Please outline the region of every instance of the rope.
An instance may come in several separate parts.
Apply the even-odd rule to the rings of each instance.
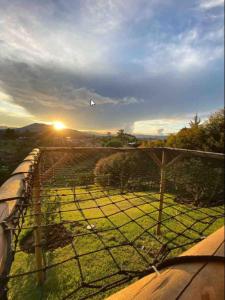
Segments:
[[[129,173],[120,170],[114,175],[118,180],[118,186],[112,184],[110,176],[101,177],[94,174],[95,165],[100,159],[117,152],[117,149],[104,151],[71,149],[67,152],[53,150],[42,153],[39,163],[40,177],[40,193],[41,213],[36,213],[34,209],[36,200],[32,195],[34,167],[29,174],[22,197],[2,200],[7,201],[17,199],[18,205],[15,213],[11,216],[4,226],[4,232],[12,236],[8,267],[15,266],[3,274],[0,279],[3,284],[0,288],[2,295],[6,296],[7,292],[14,293],[13,286],[14,280],[33,280],[32,275],[42,271],[46,274],[46,279],[51,278],[51,272],[56,272],[54,276],[61,278],[57,268],[66,268],[70,266],[68,278],[76,278],[73,287],[63,290],[58,299],[87,299],[94,298],[120,286],[151,273],[178,264],[210,260],[221,261],[220,257],[196,256],[177,256],[192,245],[201,240],[210,233],[211,228],[215,229],[215,222],[223,219],[223,207],[219,206],[207,209],[190,205],[178,204],[174,199],[172,192],[164,195],[162,219],[160,223],[162,235],[157,235],[156,230],[159,223],[158,219],[159,207],[159,171],[152,160],[153,172],[148,174],[141,171],[136,173],[134,177],[129,177]],[[29,260],[21,246],[25,231],[32,232],[38,228],[33,224],[36,216],[41,217],[42,222],[39,228],[42,232],[43,238],[40,244],[28,244],[27,253],[32,253],[32,249],[38,246],[42,248],[44,263],[43,268],[37,268],[34,263],[17,267],[17,259],[22,253]],[[58,228],[63,228],[70,236],[57,234],[52,241],[60,250],[53,251],[48,249],[51,238],[45,238],[45,234],[51,235]],[[167,191],[175,191],[171,181],[166,181]],[[99,264],[99,272],[97,266],[94,270],[96,274],[93,279],[91,264]],[[107,184],[103,187],[97,182],[106,179]],[[44,284],[44,294],[47,292]],[[125,185],[124,178],[128,178]]]

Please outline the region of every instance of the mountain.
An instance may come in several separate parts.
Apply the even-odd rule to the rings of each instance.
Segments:
[[[40,135],[47,133],[52,132],[53,128],[52,125],[49,125],[41,123],[35,123],[19,128],[15,128],[15,131],[21,134],[29,132]],[[87,138],[91,136],[88,133],[82,132],[75,130],[66,128],[62,130],[63,131],[58,133],[63,134],[63,136],[69,136],[72,138]],[[54,132],[56,132],[55,130]]]
[[[40,123],[34,123],[20,128],[16,128],[15,130],[20,133],[23,133],[28,131],[34,133],[41,133],[48,130],[50,127],[51,126],[46,124]]]
[[[7,126],[0,126],[0,130],[4,130],[8,128]]]
[[[133,134],[137,137],[136,138],[140,139],[144,139],[159,140],[163,140],[167,139],[167,135],[160,135],[162,136],[158,135],[153,135],[137,134]]]

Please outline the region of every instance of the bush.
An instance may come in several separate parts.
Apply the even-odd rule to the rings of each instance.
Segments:
[[[224,169],[222,163],[218,161],[212,159],[196,158],[186,158],[181,160],[175,164],[167,170],[167,179],[171,185],[167,187],[169,187],[171,192],[175,192],[177,196],[177,201],[187,202],[191,202],[198,206],[210,206],[216,204],[222,203],[224,198]]]
[[[113,140],[110,140],[104,143],[104,147],[111,147],[118,148],[123,147],[123,145],[121,141],[116,139],[111,139]]]
[[[141,189],[145,189],[150,187],[150,185],[154,185],[154,182],[158,180],[156,177],[159,173],[158,167],[154,163],[146,153],[140,152],[120,152],[101,159],[97,163],[94,172],[96,179],[97,183],[104,187],[109,186],[116,188],[120,188],[123,192],[124,189],[130,189],[134,190]]]

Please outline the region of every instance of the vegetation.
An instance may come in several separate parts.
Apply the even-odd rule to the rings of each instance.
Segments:
[[[119,152],[101,159],[97,163],[94,172],[96,179],[97,183],[104,187],[109,186],[116,187],[116,188],[120,187],[122,190],[131,188],[140,190],[145,188],[146,182],[148,187],[150,186],[150,182],[156,180],[156,176],[159,172],[158,168],[152,161],[146,153],[136,152]]]
[[[186,158],[178,161],[167,170],[167,188],[171,191],[175,193],[179,202],[191,202],[196,205],[205,206],[215,205],[217,203],[222,203],[224,198],[224,167],[223,163],[212,160],[200,158]],[[188,128],[183,128],[176,134],[171,134],[166,141],[151,141],[142,143],[141,147],[170,147],[199,150],[224,153],[224,110],[220,110],[210,116],[206,122],[202,123],[200,119],[197,115],[190,122]]]
[[[171,134],[167,139],[165,146],[172,147],[180,148],[201,150],[205,151],[218,152],[224,153],[224,110],[220,110],[210,116],[208,120],[202,124],[200,124],[200,120],[196,115],[194,120],[190,122],[190,127],[181,129],[177,134]]]
[[[80,200],[79,205],[81,211],[77,210],[75,203],[71,203],[72,198],[70,189],[46,190],[52,201],[61,201],[61,217],[57,213],[53,220],[42,219],[43,224],[51,222],[58,223],[62,221],[72,222],[64,225],[74,236],[74,244],[79,255],[85,255],[79,258],[85,282],[98,279],[108,274],[112,274],[118,270],[109,253],[105,250],[90,254],[87,253],[101,249],[103,245],[94,233],[86,236],[81,234],[91,232],[87,230],[87,219],[94,225],[105,245],[109,247],[121,245],[110,250],[113,256],[121,267],[127,270],[142,270],[147,267],[134,250],[133,246],[124,245],[124,238],[115,227],[120,226],[121,231],[129,241],[133,241],[146,229],[150,234],[155,235],[155,227],[149,229],[157,217],[158,195],[148,192],[127,193],[119,196],[118,190],[106,197],[104,190],[96,190],[96,184],[88,188],[80,187],[75,190]],[[81,282],[78,260],[73,258],[74,254],[72,243],[51,251],[44,251],[45,263],[49,265],[68,259],[66,263],[60,264],[46,271],[46,280],[42,287],[36,285],[36,274],[31,274],[27,276],[12,278],[9,282],[9,299],[24,300],[31,300],[47,299],[52,300],[61,299],[78,287]],[[178,248],[177,245],[183,245],[193,239],[201,238],[202,231],[208,226],[200,221],[191,226],[192,221],[204,218],[208,214],[216,216],[223,214],[223,207],[212,208],[200,208],[190,211],[192,206],[175,203],[172,196],[166,194],[167,198],[164,205],[163,218],[167,227],[162,228],[163,235],[159,238],[162,243],[168,242],[170,249],[176,248],[170,252],[170,256],[178,255],[192,245]],[[11,271],[11,275],[29,271],[35,269],[35,261],[34,254],[21,251],[16,254]],[[148,234],[144,234],[134,244],[145,257],[152,261],[156,255],[161,245],[156,239],[150,238]],[[96,289],[81,288],[75,295],[73,299],[86,298],[91,291],[95,293]],[[221,217],[205,231],[203,235],[207,235],[224,225]],[[95,296],[93,300],[102,299],[125,286],[123,285]],[[99,282],[104,285],[114,280],[122,279],[123,275],[118,275],[110,279],[106,279]],[[50,212],[49,208],[43,204],[42,209],[43,213]],[[26,226],[32,225],[32,219],[26,219]],[[23,228],[21,238],[27,235]],[[89,200],[91,194],[97,201]],[[104,233],[100,230],[112,229]],[[185,226],[189,229],[183,234]],[[136,222],[127,223],[135,218]],[[151,202],[154,196],[157,202]],[[126,209],[127,215],[122,211]],[[151,217],[145,216],[147,212]],[[194,230],[199,231],[199,235]],[[104,217],[103,212],[108,218]],[[95,218],[102,217],[100,220]],[[84,214],[82,217],[81,210]],[[169,215],[170,219],[166,220]]]
[[[102,146],[107,147],[115,147],[117,148],[127,146],[131,143],[137,144],[137,140],[136,137],[130,134],[126,133],[125,132],[123,129],[119,129],[116,135],[117,136],[112,136],[110,132],[107,135],[107,137],[102,138]]]
[[[166,188],[169,193],[165,197],[162,219],[162,236],[156,236],[156,226],[159,204],[159,194],[155,194],[159,187],[159,168],[144,151],[120,152],[102,158],[103,154],[96,150],[91,153],[87,151],[70,154],[62,164],[57,166],[54,171],[54,181],[45,182],[42,188],[42,229],[41,242],[49,244],[42,247],[45,265],[59,264],[46,270],[46,279],[43,286],[37,286],[35,273],[27,276],[11,278],[8,286],[9,290],[8,295],[9,299],[23,300],[34,299],[61,299],[71,292],[78,289],[73,299],[86,298],[97,289],[80,287],[82,280],[87,283],[95,280],[102,279],[95,284],[104,286],[115,280],[123,279],[124,274],[118,274],[112,278],[100,279],[104,277],[118,271],[118,266],[122,269],[134,271],[140,271],[146,269],[146,264],[137,253],[136,248],[148,261],[148,267],[156,256],[162,245],[166,243],[171,250],[169,256],[176,256],[191,246],[193,241],[211,233],[223,225],[223,208],[221,201],[223,194],[221,165],[209,160],[205,161],[201,159],[183,159],[167,170],[167,184]],[[34,221],[32,216],[33,208],[28,208],[15,257],[11,270],[11,276],[36,269],[33,251],[34,242],[32,238]],[[92,299],[103,299],[123,286],[117,286],[110,291],[106,290]],[[51,153],[51,157],[45,157],[53,164],[63,158],[62,154]],[[8,141],[8,151],[15,151],[15,145],[20,141]],[[95,227],[93,231],[87,228],[91,223]],[[75,185],[74,190],[68,187]],[[108,148],[106,152],[113,153]],[[61,264],[64,260],[68,261]],[[76,247],[76,256],[74,251]],[[117,263],[113,260],[112,255]]]
[[[177,201],[182,202],[191,202],[195,205],[200,206],[211,206],[221,204],[224,202],[224,168],[221,162],[212,159],[200,158],[183,158],[170,167],[167,171],[167,179],[168,181],[167,186],[168,190],[173,191],[176,195]]]
[[[25,141],[6,139],[0,139],[0,185],[8,178],[11,173],[34,147],[33,141]]]
[[[208,120],[202,123],[198,115],[194,116],[193,120],[189,121],[189,127],[185,127],[175,134],[170,134],[164,141],[160,140],[150,141],[144,141],[141,143],[141,147],[170,147],[187,149],[207,151],[214,152],[224,153],[224,110],[219,110],[211,115]]]

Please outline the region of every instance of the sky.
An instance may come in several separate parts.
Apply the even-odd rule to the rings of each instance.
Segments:
[[[57,120],[65,123],[67,127],[82,130],[105,132],[122,128],[131,133],[154,134],[166,134],[177,131],[188,124],[189,120],[197,113],[204,120],[213,112],[223,107],[224,91],[224,24],[224,0],[218,0],[66,0],[0,0],[0,126],[22,126],[35,122],[50,122]],[[90,99],[94,100],[97,105],[90,107]]]

